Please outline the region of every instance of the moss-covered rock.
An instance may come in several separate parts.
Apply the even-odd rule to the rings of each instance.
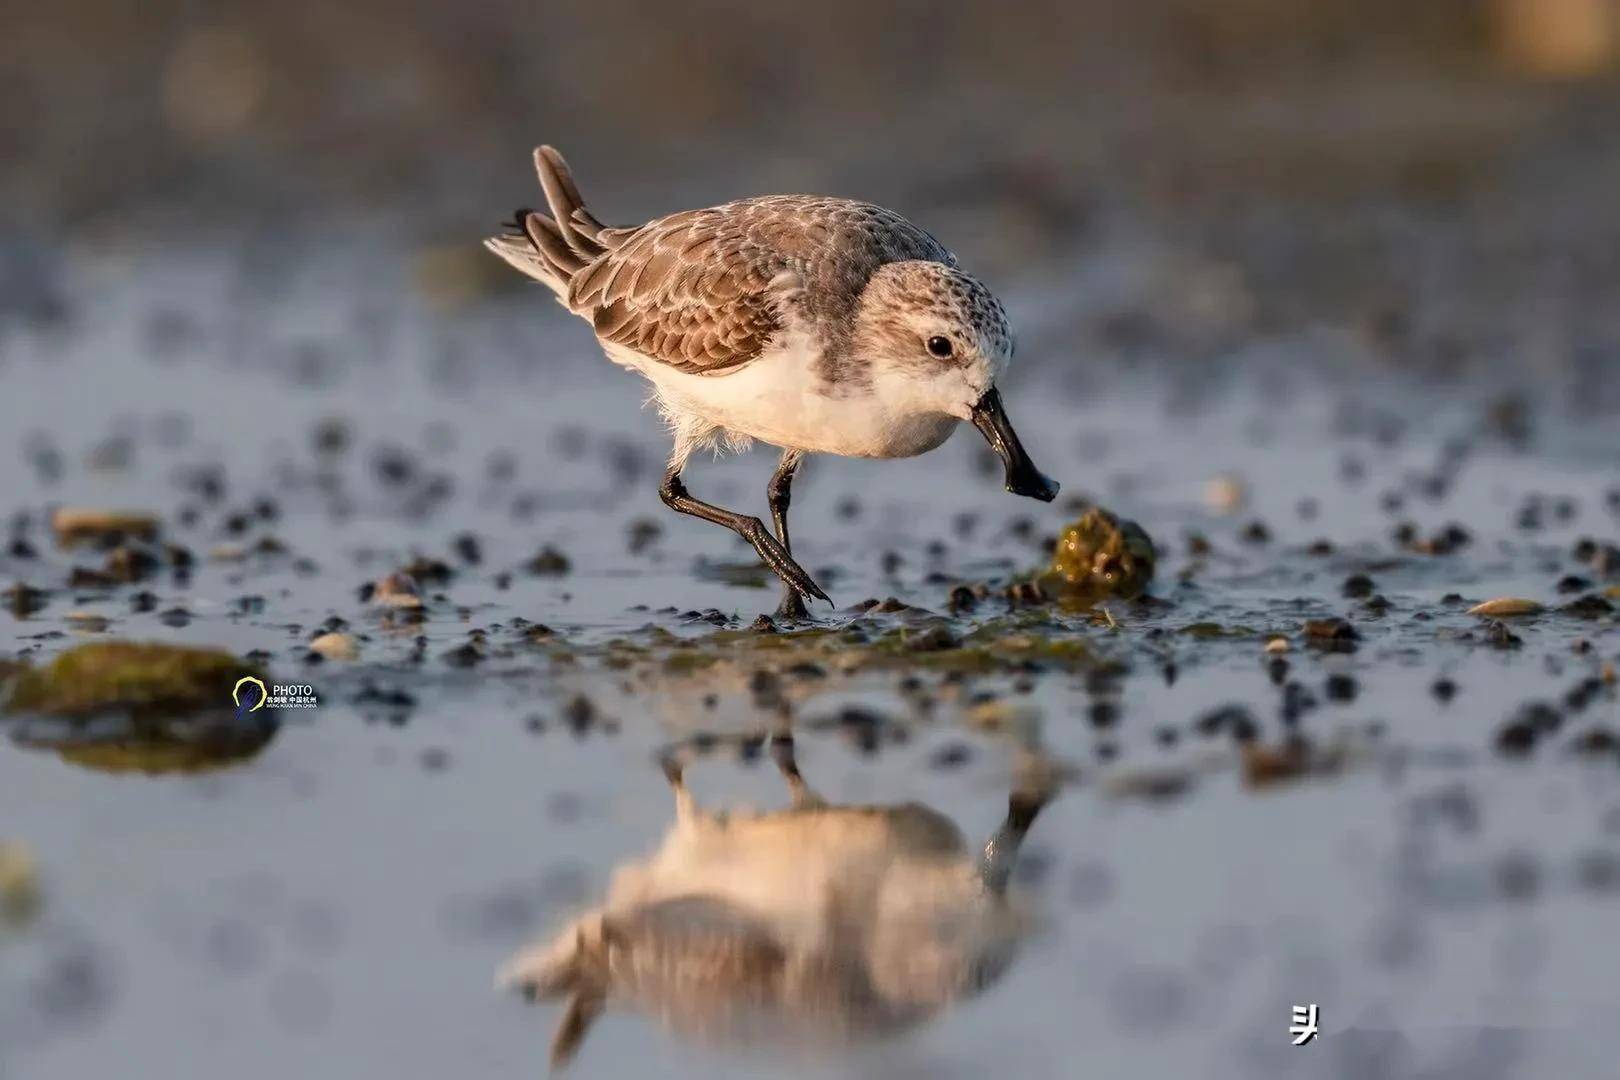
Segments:
[[[68,650],[43,667],[27,668],[17,675],[7,706],[8,711],[62,718],[87,718],[110,711],[139,714],[184,713],[209,709],[233,710],[232,689],[242,677],[263,675],[229,653],[209,648],[113,641],[84,644]]]
[[[1129,599],[1141,595],[1153,577],[1157,557],[1151,539],[1137,523],[1120,518],[1099,507],[1092,507],[1065,529],[1058,541],[1050,568],[1041,579],[1042,586],[1062,597],[1093,600],[1116,596]]]
[[[249,676],[263,680],[263,673],[226,652],[207,648],[114,641],[77,645],[42,667],[26,667],[16,674],[5,707],[16,745],[57,752],[65,761],[101,771],[157,774],[206,771],[239,762],[257,754],[273,737],[279,725],[273,709],[239,710],[231,696],[239,680]]]

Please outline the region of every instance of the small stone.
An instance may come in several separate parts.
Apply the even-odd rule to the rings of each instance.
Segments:
[[[25,618],[42,610],[47,604],[48,594],[44,591],[20,582],[7,589],[2,595],[7,609],[18,618]]]
[[[400,609],[420,609],[423,605],[417,583],[410,575],[400,572],[395,572],[378,580],[372,589],[369,598],[371,602],[382,606]]]
[[[84,633],[99,633],[104,632],[110,627],[110,620],[105,616],[98,613],[83,611],[71,611],[64,614],[62,618],[71,624],[75,630]]]
[[[155,515],[142,512],[63,507],[54,511],[51,518],[51,526],[60,544],[67,548],[86,542],[113,544],[128,538],[154,540],[159,530],[159,520]]]
[[[1371,596],[1376,588],[1372,579],[1367,574],[1353,574],[1344,581],[1341,591],[1346,598],[1362,599]]]
[[[539,576],[559,576],[567,574],[571,569],[571,563],[567,556],[548,544],[524,565],[529,573]]]
[[[1494,618],[1526,616],[1537,614],[1544,610],[1542,605],[1536,601],[1520,598],[1504,597],[1482,602],[1469,609],[1467,613],[1471,615]]]
[[[1560,611],[1580,618],[1593,619],[1600,618],[1615,611],[1614,604],[1606,598],[1597,594],[1588,594],[1560,607]]]
[[[906,650],[913,652],[935,652],[953,649],[959,646],[960,642],[945,626],[934,625],[919,633],[908,636],[905,640]]]
[[[1494,647],[1501,649],[1510,649],[1517,648],[1522,645],[1522,639],[1508,629],[1506,624],[1497,620],[1492,620],[1487,625],[1485,633],[1485,641]]]
[[[1537,731],[1534,725],[1524,720],[1515,720],[1507,723],[1499,731],[1496,737],[1497,748],[1505,754],[1520,756],[1527,754],[1533,749],[1537,736]]]
[[[1324,692],[1329,700],[1340,702],[1350,702],[1354,700],[1358,691],[1358,684],[1352,676],[1341,673],[1336,673],[1328,676],[1324,684]]]
[[[1304,624],[1303,629],[1306,636],[1314,641],[1339,642],[1348,642],[1358,640],[1359,634],[1353,625],[1343,618],[1331,617],[1323,619],[1307,620]]]
[[[1229,474],[1215,477],[1206,482],[1204,486],[1204,503],[1216,514],[1232,514],[1241,509],[1247,501],[1248,495],[1247,488],[1241,479]]]
[[[309,649],[316,654],[328,660],[339,661],[355,661],[358,657],[358,647],[354,636],[340,632],[329,632],[320,635],[309,642]]]

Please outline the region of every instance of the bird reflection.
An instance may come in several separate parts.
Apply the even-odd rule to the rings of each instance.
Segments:
[[[685,785],[680,757],[666,754],[663,767],[675,795],[675,820],[656,853],[617,869],[604,903],[575,920],[549,942],[519,953],[504,967],[499,980],[535,999],[566,1003],[550,1049],[553,1068],[576,1055],[596,1018],[610,1005],[645,1012],[679,1035],[709,1043],[763,1043],[825,1046],[897,1034],[984,990],[1006,970],[1030,921],[1007,887],[1020,844],[1051,792],[1045,781],[1015,782],[1004,821],[981,851],[972,851],[952,821],[922,804],[830,805],[808,788],[795,763],[790,734],[772,740],[772,755],[792,794],[790,809],[729,814],[700,808]]]

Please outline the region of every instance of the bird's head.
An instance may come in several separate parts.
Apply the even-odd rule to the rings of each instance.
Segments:
[[[958,268],[930,261],[901,261],[884,265],[871,276],[860,298],[853,350],[870,364],[875,389],[900,410],[916,413],[938,413],[974,423],[1005,464],[1007,491],[1048,501],[1056,496],[1059,485],[1039,472],[1024,450],[1004,411],[996,383],[1009,367],[1015,347],[1004,308],[986,286]]]

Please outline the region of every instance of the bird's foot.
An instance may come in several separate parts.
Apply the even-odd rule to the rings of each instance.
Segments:
[[[831,600],[819,587],[805,570],[796,563],[778,541],[767,531],[758,519],[753,519],[744,526],[743,534],[759,556],[789,587],[806,597],[823,600],[831,604]]]

